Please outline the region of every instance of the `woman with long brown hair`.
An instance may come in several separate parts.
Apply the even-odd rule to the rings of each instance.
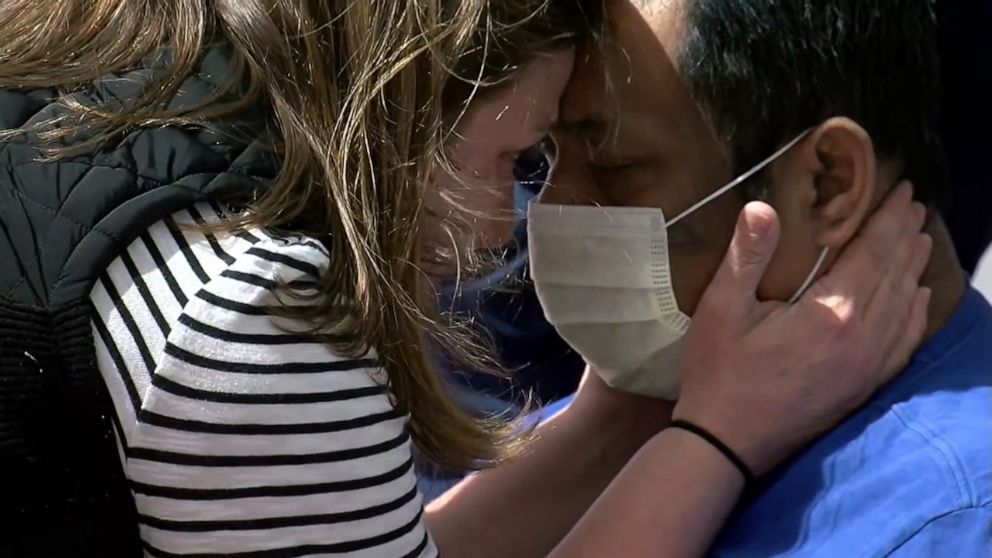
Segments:
[[[737,465],[709,441],[669,428],[673,405],[614,391],[588,373],[572,406],[532,434],[512,424],[474,420],[451,401],[431,363],[430,340],[472,363],[486,363],[471,334],[436,311],[432,285],[457,274],[477,247],[504,241],[514,158],[545,136],[571,71],[575,45],[599,25],[599,2],[522,0],[153,0],[4,0],[0,10],[0,232],[0,468],[3,473],[4,556],[296,556],[342,554],[365,556],[533,556],[582,553],[582,537],[572,530],[581,518],[622,555],[693,554],[705,548],[745,484]],[[833,353],[805,355],[799,342],[764,343],[784,330],[742,313],[734,323],[723,315],[755,272],[774,235],[749,234],[747,214],[709,301],[720,312],[695,316],[694,335],[721,337],[729,366],[712,368],[690,351],[681,370],[688,386],[676,414],[709,425],[755,473],[765,470],[855,406],[864,389],[893,372],[923,328],[915,276],[897,274],[898,262],[872,261],[865,253],[896,259],[917,236],[909,200],[895,200],[866,231],[859,251],[835,267],[870,266],[879,271],[855,276],[899,287],[886,303],[900,320],[862,324],[857,311],[826,322],[810,303],[789,318],[795,336],[863,333],[878,342],[827,392],[809,392],[836,372]],[[411,445],[450,472],[481,471],[424,512],[416,487]],[[841,273],[819,293],[844,298],[854,280]],[[718,413],[691,386],[724,387]],[[632,542],[622,525],[643,517],[653,526]],[[772,379],[781,387],[759,395],[733,386]]]

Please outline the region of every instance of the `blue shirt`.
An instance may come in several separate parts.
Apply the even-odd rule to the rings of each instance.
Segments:
[[[916,355],[906,371],[862,409],[769,478],[730,521],[710,553],[718,557],[915,557],[992,558],[992,308],[980,294],[970,289],[953,317]]]

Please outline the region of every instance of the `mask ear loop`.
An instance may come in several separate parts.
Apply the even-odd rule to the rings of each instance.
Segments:
[[[812,271],[802,285],[788,302],[791,305],[796,303],[808,289],[814,281],[825,261],[829,252],[829,247],[824,247]]]
[[[793,139],[767,158],[759,163],[753,168],[711,194],[681,213],[666,224],[666,228],[674,225],[700,208],[732,189],[745,182],[763,170],[770,164],[776,160],[810,134],[814,128],[809,128]]]

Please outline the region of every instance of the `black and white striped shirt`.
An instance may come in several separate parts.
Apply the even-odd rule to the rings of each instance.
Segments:
[[[307,238],[276,237],[260,230],[238,235],[206,235],[195,225],[223,218],[217,206],[200,204],[152,227],[106,270],[91,295],[98,364],[114,401],[122,461],[134,494],[147,556],[299,556],[418,557],[438,554],[422,523],[422,498],[418,493],[405,417],[394,410],[373,354],[359,360],[343,358],[306,335],[307,325],[271,315],[266,307],[302,303],[274,290],[276,285],[294,281],[304,288],[328,268],[328,256],[321,245]]]

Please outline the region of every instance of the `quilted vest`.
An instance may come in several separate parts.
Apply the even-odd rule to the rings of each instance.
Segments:
[[[121,468],[119,451],[126,456],[129,448],[117,446],[112,403],[96,366],[89,292],[105,268],[151,224],[198,201],[244,199],[261,189],[279,170],[275,156],[257,140],[263,117],[247,113],[218,123],[208,131],[162,127],[138,130],[99,147],[46,162],[35,145],[20,137],[0,142],[0,527],[0,557],[114,557],[141,556],[137,518],[130,489]],[[0,131],[46,121],[66,113],[53,90],[0,90]],[[222,45],[206,52],[196,73],[187,79],[172,102],[172,108],[198,106],[211,99],[230,77],[229,53]],[[77,100],[89,104],[122,103],[135,98],[154,73],[146,67],[108,77],[72,93]]]

